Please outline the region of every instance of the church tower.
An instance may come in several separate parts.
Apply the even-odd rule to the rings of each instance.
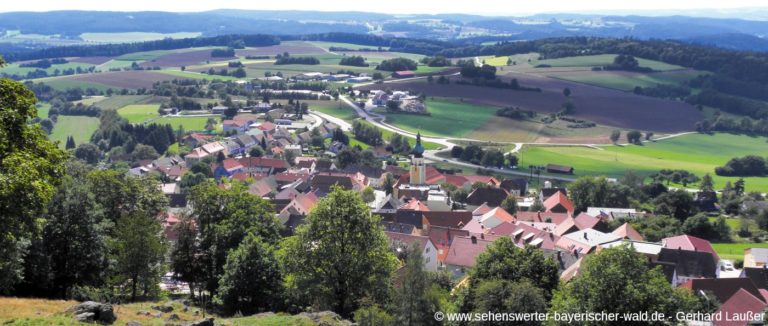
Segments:
[[[411,157],[410,180],[410,185],[422,185],[426,184],[426,167],[425,162],[423,156],[424,149],[421,143],[421,137],[419,131],[416,138],[416,144],[411,151],[412,156]]]

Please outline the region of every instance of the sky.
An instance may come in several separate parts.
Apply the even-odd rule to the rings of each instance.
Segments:
[[[520,15],[540,13],[588,12],[597,13],[615,12],[630,13],[634,12],[648,14],[654,11],[675,11],[695,9],[722,9],[767,7],[766,0],[653,0],[631,1],[601,0],[548,0],[543,1],[531,0],[477,0],[469,1],[451,0],[447,1],[423,0],[285,0],[278,1],[258,0],[220,0],[216,1],[194,0],[133,0],[125,1],[103,0],[27,0],[25,1],[3,1],[0,11],[4,12],[17,11],[88,10],[113,11],[149,11],[193,12],[220,9],[285,10],[351,11],[377,12],[395,14],[422,14],[459,13],[489,15]]]

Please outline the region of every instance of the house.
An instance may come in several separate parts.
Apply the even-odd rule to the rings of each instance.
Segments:
[[[417,246],[424,260],[424,269],[428,271],[435,272],[439,268],[438,251],[432,242],[429,237],[385,231],[390,243],[390,247],[400,258],[405,253],[413,246]]]
[[[479,217],[478,221],[486,228],[490,229],[495,227],[500,224],[505,222],[510,223],[514,223],[515,219],[513,215],[509,214],[507,211],[500,207],[495,207],[489,211]]]
[[[261,102],[249,108],[255,113],[267,113],[272,108],[271,103],[265,102]],[[283,78],[277,77],[278,78],[282,79]]]
[[[409,224],[390,222],[382,221],[381,223],[384,227],[384,231],[387,232],[399,233],[415,235],[419,235],[422,233],[414,226]]]
[[[444,261],[448,254],[448,250],[454,239],[461,237],[469,237],[470,235],[467,231],[453,228],[449,228],[436,226],[432,226],[427,230],[422,230],[422,235],[428,236],[432,241],[438,250],[438,258],[441,263]]]
[[[243,172],[252,173],[262,173],[268,175],[274,174],[286,171],[288,170],[289,166],[287,161],[279,159],[258,157],[245,157],[237,159],[239,163],[243,166]]]
[[[457,279],[465,275],[467,270],[475,265],[477,256],[484,251],[491,242],[490,240],[487,240],[480,237],[471,236],[469,237],[458,237],[454,238],[450,246],[443,262],[444,265],[449,272]]]
[[[517,221],[526,222],[549,223],[559,224],[558,225],[567,220],[572,219],[567,213],[539,212],[525,211],[518,211],[515,216]]]
[[[757,288],[768,291],[768,268],[764,267],[744,267],[739,277],[742,278],[746,278],[750,279]]]
[[[226,147],[220,142],[213,142],[202,145],[201,148],[211,155],[217,155],[220,151],[221,153],[222,151],[225,156],[229,154]]]
[[[310,72],[308,73],[302,73],[295,76],[294,75],[294,79],[299,80],[320,80],[324,78],[327,78],[328,74],[320,72]]]
[[[636,212],[636,209],[630,208],[618,208],[596,207],[588,207],[586,213],[592,216],[599,218],[603,220],[608,221],[614,220],[619,218],[632,219],[644,216],[644,214]]]
[[[723,317],[722,319],[713,321],[713,325],[718,326],[731,326],[756,325],[763,324],[763,312],[767,305],[760,296],[756,296],[745,289],[741,289],[723,303],[715,314],[722,316],[731,316],[728,318]],[[752,317],[751,318],[742,318],[750,320],[739,320],[738,316]]]
[[[225,147],[225,152],[233,156],[243,155],[247,153],[245,153],[245,148],[244,148],[234,139],[226,139],[222,141],[219,142]]]
[[[244,151],[248,151],[251,147],[258,145],[255,138],[253,136],[246,134],[242,135],[240,135],[234,138],[234,141],[236,141]]]
[[[766,267],[768,264],[768,248],[749,248],[745,249],[744,260],[744,268],[751,267]]]
[[[546,166],[546,170],[548,173],[567,174],[573,174],[574,170],[574,168],[570,166],[559,165],[555,164],[547,164]]]
[[[415,77],[415,72],[407,70],[405,71],[396,71],[391,75],[395,78],[411,78]]]
[[[425,211],[430,211],[429,207],[428,207],[423,203],[419,200],[414,198],[407,199],[406,197],[405,202],[398,207],[398,210],[409,210],[422,212]]]
[[[273,177],[269,177],[267,178],[263,178],[256,181],[249,185],[247,192],[256,196],[263,198],[268,197],[272,197],[272,196],[277,188],[277,183]]]
[[[202,149],[203,148],[198,147],[191,150],[184,158],[187,165],[192,165],[196,163],[209,156],[209,153]]]
[[[338,170],[338,169],[335,164],[332,160],[321,159],[316,161],[315,170],[319,172],[327,172],[331,171]]]
[[[356,181],[354,177],[348,174],[342,173],[322,172],[324,173],[319,173],[314,176],[311,181],[311,188],[319,192],[320,196],[330,193],[331,187],[335,185],[339,186],[345,190],[354,190],[358,191],[362,190],[362,186]]]
[[[678,287],[690,289],[694,293],[699,293],[702,291],[709,294],[710,293],[721,303],[725,302],[740,290],[744,290],[757,297],[762,299],[762,295],[759,290],[751,280],[747,278],[706,278],[702,279],[690,279],[683,283]]]
[[[547,250],[556,250],[556,245],[560,238],[549,231],[538,229],[523,223],[504,223],[490,230],[493,234],[509,236],[513,239],[512,240],[517,246],[522,248],[528,245]]]
[[[658,256],[658,262],[666,262],[675,265],[675,273],[679,284],[672,284],[676,286],[691,279],[710,278],[717,278],[719,274],[717,266],[717,262],[710,253],[701,251],[692,251],[680,249],[676,249],[662,248]]]
[[[574,211],[574,205],[563,192],[558,191],[543,202],[544,207],[546,212],[563,213],[567,213],[572,214]]]
[[[605,233],[592,229],[585,229],[563,235],[556,243],[556,247],[568,252],[576,254],[583,255],[593,252],[599,245],[617,240],[619,238],[609,233]]]
[[[237,133],[244,133],[248,128],[250,124],[241,121],[235,120],[224,120],[222,123],[223,127],[223,131],[226,133],[233,132],[233,131]]]
[[[216,106],[212,108],[211,111],[214,114],[224,114],[228,107],[224,106]]]
[[[479,187],[470,193],[467,199],[467,204],[470,205],[477,206],[481,205],[485,203],[489,206],[493,207],[497,207],[501,205],[502,201],[511,195],[505,190],[501,188],[485,187]]]
[[[580,229],[592,228],[602,232],[608,232],[608,228],[606,224],[601,221],[600,219],[589,215],[585,213],[581,213],[576,217],[574,218],[574,222],[576,226]]]
[[[181,143],[186,146],[193,148],[195,148],[209,142],[213,139],[213,136],[200,133],[191,133],[181,139]]]
[[[543,187],[539,192],[539,200],[544,201],[553,195],[558,192],[562,192],[566,197],[568,194],[567,189],[565,188],[551,187]]]
[[[333,141],[328,148],[328,151],[332,153],[337,154],[346,149],[347,149],[348,146],[342,142],[338,141]]]
[[[251,127],[270,134],[274,133],[276,126],[274,123],[267,121],[266,122],[258,124],[256,124],[258,125]]]
[[[378,92],[377,90],[372,99],[372,101],[373,105],[380,106],[385,106],[387,102],[389,99],[389,94],[387,94],[387,92],[380,90]]]
[[[373,79],[372,77],[364,76],[358,76],[360,77],[355,77],[347,79],[347,83],[363,83],[372,81]]]
[[[313,160],[298,160],[298,159],[302,157],[297,157],[298,163],[297,161],[295,168],[299,169],[300,170],[304,170],[310,173],[314,173],[316,166],[316,160],[312,159]]]
[[[624,223],[613,231],[612,234],[623,239],[627,239],[637,241],[643,241],[644,239],[642,235],[637,231],[628,223]]]
[[[402,203],[395,197],[388,193],[382,200],[375,202],[375,206],[372,211],[377,214],[381,214],[385,215],[392,214],[396,214],[398,208]]]
[[[499,187],[505,189],[511,194],[515,195],[516,197],[520,197],[528,193],[528,181],[524,178],[514,178],[512,179],[505,179],[501,181]]]
[[[320,200],[314,192],[308,192],[296,196],[288,205],[284,207],[278,215],[278,218],[282,224],[286,226],[292,234],[293,230],[304,222],[304,218],[310,213],[317,203]]]
[[[716,251],[714,250],[709,241],[696,237],[688,235],[681,235],[679,236],[671,237],[662,239],[662,244],[665,248],[674,249],[680,249],[688,251],[692,251],[705,252],[711,254],[717,263],[720,259]]]
[[[461,230],[465,225],[473,219],[471,212],[465,211],[425,211],[421,213],[423,217],[422,224],[422,229],[428,232],[433,228],[444,228]]]
[[[231,158],[227,158],[218,165],[214,171],[214,178],[218,180],[222,177],[232,177],[235,173],[242,172],[243,166],[235,159]]]

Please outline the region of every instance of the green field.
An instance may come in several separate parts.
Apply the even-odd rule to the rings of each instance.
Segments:
[[[340,101],[305,101],[308,103],[310,110],[321,112],[346,121],[350,121],[355,119],[358,117],[355,111],[344,103]]]
[[[600,55],[578,56],[553,59],[539,60],[536,64],[545,64],[554,67],[584,67],[603,66],[612,64],[617,55],[613,54],[604,54]],[[664,71],[680,69],[684,69],[683,67],[656,61],[639,58],[637,58],[638,62],[641,67],[646,67],[660,71]]]
[[[95,117],[75,116],[67,116],[59,115],[58,120],[55,124],[52,132],[49,138],[53,141],[59,141],[59,147],[64,148],[68,136],[73,136],[76,144],[84,143],[89,141],[92,134],[98,129],[99,123],[99,119]]]
[[[165,55],[170,54],[175,52],[171,50],[155,50],[153,51],[136,52],[122,55],[114,59],[116,60],[125,61],[144,61],[153,60]]]
[[[146,104],[142,105],[130,105],[123,107],[118,110],[119,115],[127,119],[131,123],[143,123],[149,120],[155,119],[159,116],[158,112],[160,105],[156,104]]]
[[[432,115],[428,116],[424,115],[389,113],[384,113],[387,122],[398,127],[408,131],[415,132],[420,131],[423,135],[428,135],[452,137],[463,137],[482,126],[490,119],[494,117],[497,109],[493,107],[468,104],[456,101],[440,100],[426,100],[428,112]]]
[[[709,172],[713,177],[716,187],[722,187],[726,181],[736,182],[737,177],[721,177],[714,175],[714,167],[725,164],[730,158],[765,152],[768,145],[765,137],[753,137],[718,133],[714,135],[692,134],[646,144],[642,146],[633,145],[623,146],[605,145],[596,149],[583,147],[525,146],[521,155],[521,166],[534,165],[558,164],[574,166],[576,176],[587,175],[604,175],[610,177],[621,177],[628,169],[644,175],[654,173],[661,169],[685,169],[701,176]],[[745,179],[747,191],[768,191],[768,177],[749,177]]]
[[[331,42],[311,41],[313,42],[306,42],[322,49],[328,50],[332,47],[343,48],[355,50],[364,49],[362,48],[369,49],[376,49],[380,47],[374,46],[362,45],[347,43],[335,42]],[[387,50],[390,48],[388,47],[381,47],[382,49]]]
[[[201,79],[210,81],[215,80],[230,81],[240,79],[231,76],[209,75],[204,73],[200,73],[188,71],[174,70],[166,69],[152,72],[156,72],[174,76],[192,79]],[[252,75],[248,77],[253,77]]]
[[[148,102],[152,97],[148,95],[114,95],[112,96],[103,98],[99,101],[93,104],[99,107],[106,110],[116,110],[129,105],[134,104],[140,104]]]
[[[37,116],[42,119],[47,118],[51,107],[50,103],[44,102],[40,102],[36,104],[37,114]]]
[[[743,260],[744,256],[744,250],[750,248],[768,248],[768,243],[712,243],[713,247],[721,259],[728,259],[732,260],[741,259]]]
[[[74,80],[70,78],[52,77],[53,78],[36,79],[35,82],[40,82],[50,86],[57,90],[63,91],[67,89],[74,88],[78,87],[82,89],[93,88],[97,89],[97,90],[106,92],[106,90],[113,87],[104,84],[84,81]]]
[[[15,74],[21,75],[25,75],[29,72],[37,70],[43,70],[50,75],[52,75],[56,69],[61,72],[67,69],[75,69],[79,67],[84,70],[95,65],[91,64],[82,63],[74,62],[69,62],[62,64],[55,64],[48,68],[44,69],[33,67],[21,67],[16,63],[7,64],[0,69],[0,73]]]
[[[138,64],[145,62],[144,60],[133,61],[125,60],[110,60],[96,67],[100,70],[103,71],[108,71],[111,69],[119,68],[119,69],[131,67],[134,62]]]
[[[161,117],[161,118],[154,120],[153,123],[162,124],[171,124],[174,129],[178,129],[182,125],[185,131],[205,131],[205,125],[209,117]],[[213,117],[219,121],[218,117]]]

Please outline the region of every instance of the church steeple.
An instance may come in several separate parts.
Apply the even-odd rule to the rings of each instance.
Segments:
[[[423,144],[422,146],[420,132],[417,132],[416,141],[416,143],[414,147],[411,151],[411,153],[414,157],[418,157],[419,158],[423,157],[424,149]]]

